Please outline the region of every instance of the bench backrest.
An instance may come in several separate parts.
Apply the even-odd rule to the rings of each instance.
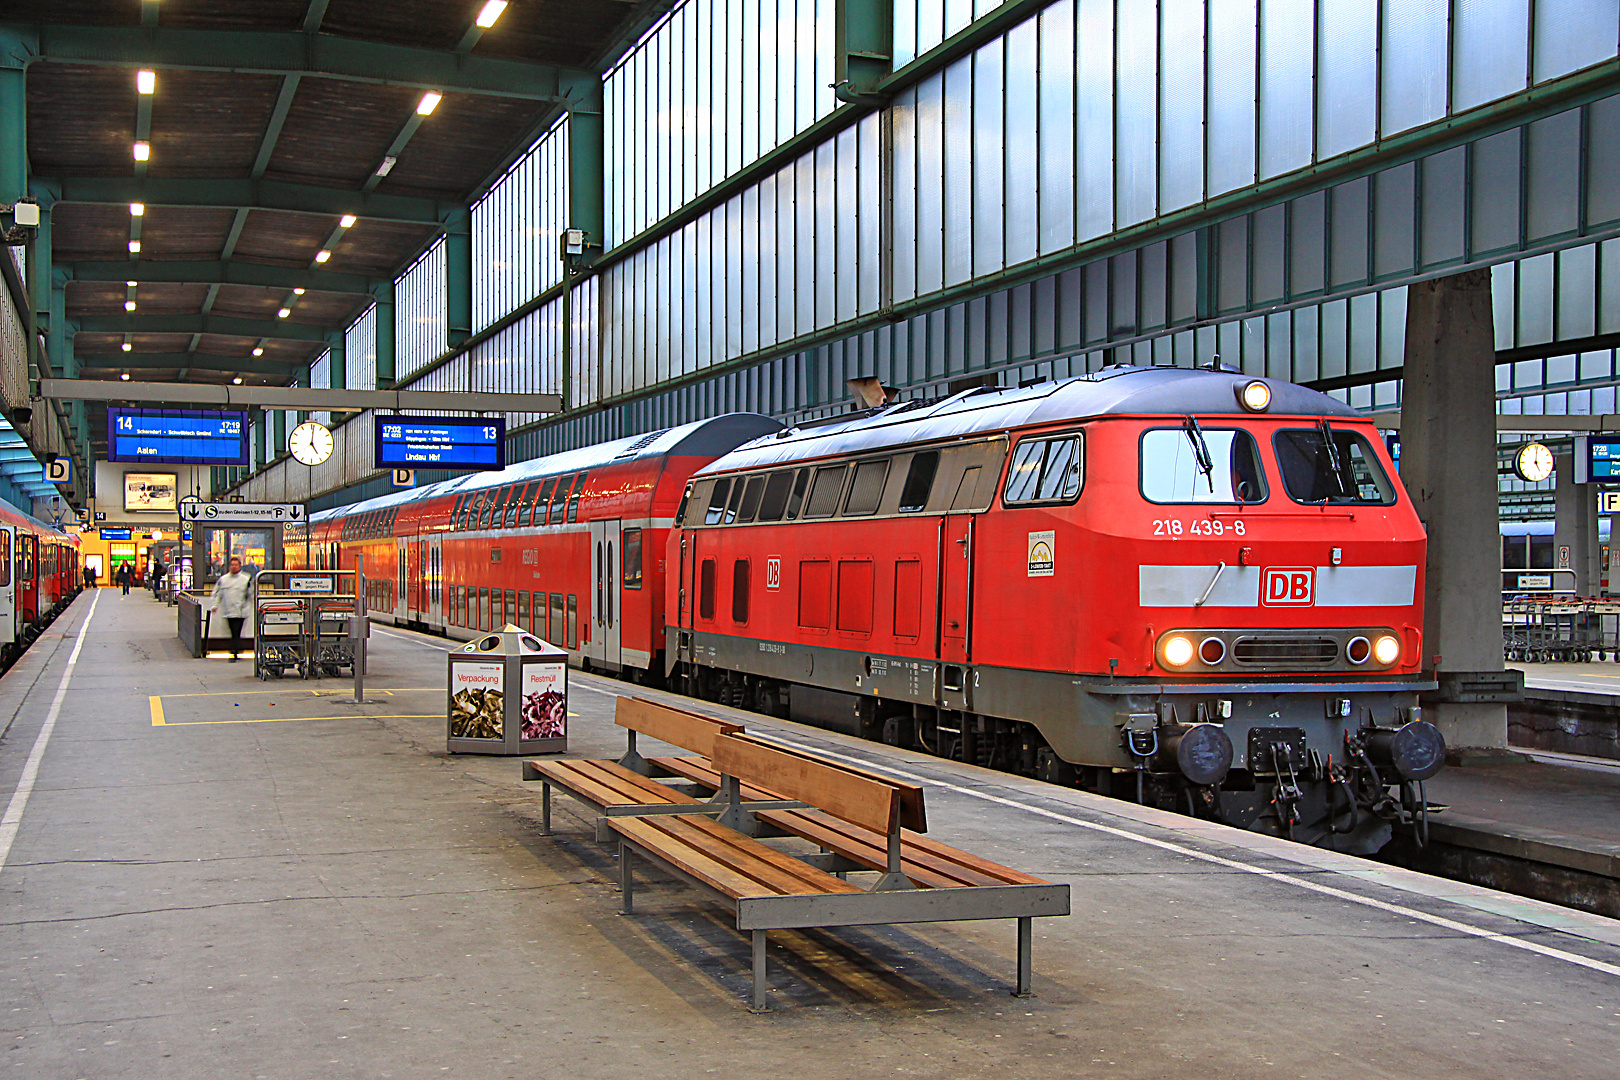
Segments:
[[[715,771],[809,804],[852,823],[887,834],[893,833],[899,823],[900,794],[894,784],[870,775],[862,775],[827,762],[730,733],[716,738],[711,759]]]
[[[743,731],[742,725],[714,719],[644,699],[620,696],[617,701],[615,723],[636,732],[704,756],[712,756],[714,741],[718,736]]]

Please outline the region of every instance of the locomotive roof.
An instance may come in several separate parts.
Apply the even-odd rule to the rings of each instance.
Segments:
[[[750,439],[781,430],[782,424],[770,417],[754,413],[729,413],[721,416],[515,463],[500,471],[472,473],[418,488],[407,489],[310,515],[310,524],[342,517],[470,491],[626,462],[661,456],[718,457]]]
[[[1120,365],[1064,380],[1016,388],[977,388],[931,402],[904,401],[833,423],[785,430],[753,440],[698,471],[700,476],[829,456],[864,453],[945,439],[957,439],[1023,427],[1112,415],[1252,415],[1238,405],[1237,390],[1257,378],[1232,371]],[[1359,413],[1330,396],[1285,380],[1259,379],[1272,389],[1272,402],[1267,414],[1360,418]]]

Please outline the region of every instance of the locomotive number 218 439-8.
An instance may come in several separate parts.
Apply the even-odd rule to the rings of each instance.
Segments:
[[[1155,519],[1153,535],[1157,537],[1179,537],[1185,535],[1218,537],[1228,535],[1245,536],[1247,531],[1245,523],[1239,520],[1228,523],[1216,519],[1194,520],[1184,522],[1178,519]]]

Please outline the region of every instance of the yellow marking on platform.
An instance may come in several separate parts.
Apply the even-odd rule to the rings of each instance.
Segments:
[[[152,726],[166,726],[161,696],[151,696],[149,700],[151,714]]]
[[[199,726],[229,724],[246,724],[284,722],[294,722],[322,720],[379,719],[438,719],[440,714],[357,714],[353,716],[324,716],[306,717],[217,720],[181,722],[166,722],[159,719],[160,707],[154,704],[154,726]]]
[[[239,696],[273,694],[283,694],[287,695],[303,693],[318,697],[333,696],[352,696],[352,688],[327,690],[315,688],[303,688],[295,686],[288,686],[282,689],[271,689],[162,695],[168,698],[180,698],[222,696]],[[372,692],[392,694],[410,692],[442,692],[446,687],[441,686],[429,688],[367,688],[368,693]]]

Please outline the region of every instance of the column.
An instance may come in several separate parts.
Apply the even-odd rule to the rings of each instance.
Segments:
[[[329,387],[333,389],[342,389],[347,387],[346,361],[346,346],[344,333],[340,331],[329,336],[327,340],[329,359]]]
[[[458,208],[451,218],[445,240],[447,342],[448,348],[454,348],[465,342],[472,334],[473,280],[470,211],[465,208]]]
[[[1500,629],[1498,485],[1496,472],[1495,355],[1490,272],[1479,269],[1409,287],[1402,414],[1402,479],[1428,532],[1423,638],[1424,671],[1431,674],[1502,671],[1503,663]],[[1450,749],[1507,747],[1506,705],[1425,700],[1425,717],[1438,725]]]
[[[26,81],[24,64],[26,60],[16,38],[8,32],[0,32],[0,203],[10,204],[28,194],[28,178],[26,144]]]
[[[395,379],[395,336],[394,305],[395,289],[394,283],[390,281],[387,286],[376,293],[375,333],[376,369],[376,390],[393,389]]]
[[[1600,551],[1596,505],[1596,485],[1574,483],[1574,459],[1570,454],[1555,457],[1555,512],[1554,567],[1574,571],[1573,583],[1567,574],[1555,574],[1555,588],[1573,587],[1580,596],[1595,596],[1600,578],[1598,559]]]

